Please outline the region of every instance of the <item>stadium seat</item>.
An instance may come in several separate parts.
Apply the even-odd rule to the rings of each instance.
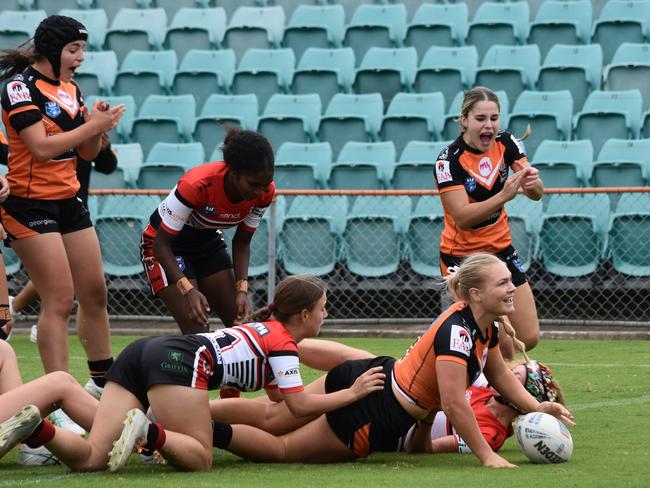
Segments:
[[[138,195],[116,194],[111,194],[102,197],[97,208],[97,215],[118,215],[127,214],[140,216],[148,220],[151,215],[158,206],[162,200],[163,195]]]
[[[441,91],[449,105],[453,97],[460,91],[467,90],[473,86],[478,65],[478,52],[474,46],[456,47],[444,47],[432,46],[423,56],[414,80],[414,92],[421,93]]]
[[[407,14],[405,6],[401,4],[371,5],[366,4],[360,4],[354,12],[352,18],[345,31],[343,45],[354,49],[356,62],[360,62],[369,48],[374,47],[390,48],[395,47],[401,47],[405,35]]]
[[[586,177],[593,187],[620,187],[631,186],[635,187],[647,185],[649,180],[650,158],[650,139],[631,140],[627,139],[607,139],[604,144],[598,156],[590,167]]]
[[[263,115],[259,118],[257,131],[266,136],[274,148],[278,148],[283,142],[300,142],[305,143],[315,140],[322,109],[320,97],[313,93],[308,95],[290,95],[276,94],[271,97],[265,108]]]
[[[244,55],[234,76],[231,91],[235,94],[255,93],[258,98],[260,107],[264,107],[273,94],[282,92],[287,93],[292,79],[295,66],[295,57],[292,49],[249,49]]]
[[[74,81],[79,85],[82,94],[86,96],[93,95],[110,95],[116,78],[118,67],[118,61],[114,51],[89,51],[84,54],[84,63],[75,71]]]
[[[191,143],[172,143],[158,142],[153,145],[146,158],[145,164],[173,163],[183,167],[186,171],[205,162],[205,154],[203,146],[199,143],[195,142]]]
[[[540,70],[537,87],[540,91],[561,90],[570,90],[576,108],[581,108],[590,92],[600,89],[600,82],[602,70],[602,50],[600,46],[595,44],[582,46],[574,46],[556,44],[550,50]]]
[[[517,136],[523,135],[527,126],[531,125],[532,131],[525,144],[528,157],[532,159],[539,144],[545,140],[570,140],[571,128],[571,119],[573,111],[573,100],[571,94],[567,89],[559,91],[544,92],[524,91],[517,100],[510,115],[509,131]]]
[[[226,15],[223,8],[180,8],[173,17],[171,24],[166,32],[164,46],[175,51],[179,59],[184,57],[190,49],[200,49],[204,50],[217,49],[221,46],[226,27]]]
[[[130,95],[123,96],[113,96],[109,97],[103,96],[90,96],[85,99],[85,103],[91,111],[95,100],[102,100],[113,106],[122,104],[125,105],[126,109],[117,127],[109,132],[109,136],[114,143],[121,142],[126,142],[129,140],[137,108],[134,98]]]
[[[544,213],[540,234],[540,255],[543,260],[545,269],[550,273],[564,277],[576,277],[588,275],[596,271],[603,256],[609,219],[610,202],[607,194],[558,194],[552,196]]]
[[[118,162],[118,167],[123,170],[125,180],[129,187],[133,188],[137,187],[137,179],[139,174],[139,170],[144,161],[144,156],[140,144],[136,143],[130,143],[126,144],[111,144],[116,153]]]
[[[616,50],[620,44],[625,42],[638,43],[648,42],[650,38],[650,2],[644,1],[610,0],[604,4],[599,17],[593,22],[592,42],[600,44],[603,49],[604,61],[606,65],[610,63]]]
[[[62,15],[74,18],[82,23],[86,27],[88,34],[87,48],[94,51],[99,51],[103,50],[108,24],[108,18],[104,9],[78,9],[80,8],[68,9],[64,8],[59,11],[59,15]]]
[[[168,19],[173,19],[176,13],[182,9],[186,8],[191,9],[204,9],[212,7],[214,3],[212,0],[155,0],[156,7],[165,9]]]
[[[141,50],[158,50],[162,48],[167,25],[167,17],[164,9],[135,9],[123,8],[117,12],[106,35],[106,47],[115,52],[119,60],[124,60],[128,52],[134,49]]]
[[[540,53],[537,45],[513,46],[492,45],[488,50],[480,67],[476,72],[475,85],[485,86],[494,90],[503,90],[507,92],[511,106],[524,90],[534,90],[540,68]]]
[[[543,59],[554,44],[572,45],[589,43],[591,33],[592,15],[592,2],[587,0],[565,1],[558,1],[548,0],[541,3],[534,20],[531,24],[527,43],[538,45]]]
[[[422,3],[417,10],[407,28],[404,45],[415,47],[421,60],[431,46],[444,47],[459,46],[464,44],[468,29],[468,11],[466,3],[438,4]]]
[[[174,95],[193,94],[198,106],[202,106],[210,95],[217,93],[228,93],[234,76],[236,61],[234,51],[227,49],[218,51],[190,49],[182,60],[177,71],[174,76],[171,90]]]
[[[109,214],[99,215],[95,218],[94,225],[100,246],[105,273],[111,276],[122,277],[130,277],[144,272],[140,254],[140,244],[142,233],[149,220],[141,215],[123,213],[125,214]]]
[[[529,7],[526,1],[509,3],[485,2],[481,3],[474,16],[473,20],[469,25],[466,44],[476,46],[480,56],[483,57],[492,45],[506,45],[525,44],[529,27]]]
[[[409,261],[412,268],[419,275],[430,277],[441,277],[439,248],[440,244],[440,235],[444,228],[444,212],[439,196],[427,195],[419,199],[414,210],[411,215],[407,235]],[[433,172],[431,172],[429,180],[433,182]]]
[[[621,197],[611,218],[608,233],[608,243],[613,266],[616,271],[627,275],[645,277],[650,276],[650,235],[648,223],[650,216],[650,193],[625,193]]]
[[[94,0],[95,6],[98,9],[102,9],[105,11],[109,21],[109,26],[110,23],[121,9],[128,9],[151,8],[153,4],[153,0]]]
[[[380,93],[359,95],[336,94],[330,102],[324,115],[321,119],[318,132],[319,141],[329,141],[332,147],[335,158],[345,142],[352,141],[366,142],[376,140],[383,114],[383,101]]]
[[[192,95],[165,96],[155,95],[150,95],[145,100],[133,125],[131,136],[132,141],[140,143],[145,154],[152,148],[155,142],[166,142],[179,143],[191,140],[192,129],[196,115],[196,104]]]
[[[332,150],[330,144],[326,142],[305,144],[301,143],[285,142],[278,148],[275,161],[274,181],[278,189],[314,189],[326,187],[326,181],[332,162]]]
[[[280,250],[285,271],[290,274],[309,274],[319,276],[325,275],[333,271],[340,257],[340,243],[345,224],[348,203],[346,196],[301,196],[296,197],[286,213],[279,238]]]
[[[579,139],[591,139],[595,151],[599,152],[606,139],[613,138],[623,139],[638,138],[639,128],[641,120],[642,98],[639,90],[628,90],[626,91],[594,91],[588,97],[581,112],[574,117],[574,138]]]
[[[511,234],[513,247],[515,248],[524,267],[524,271],[527,271],[530,267],[537,251],[540,226],[542,221],[543,205],[542,201],[534,201],[528,198],[524,195],[517,195],[514,199],[506,203],[505,207]]]
[[[12,248],[3,244],[2,251],[2,258],[4,263],[6,275],[7,277],[11,277],[19,271],[22,265],[22,263],[20,259]]]
[[[27,41],[31,38],[37,26],[47,15],[44,10],[24,11],[4,10],[0,12],[0,49],[13,49]]]
[[[379,135],[381,140],[392,141],[400,154],[409,141],[430,141],[439,139],[440,132],[445,112],[444,98],[441,92],[416,94],[410,93],[397,93],[393,98],[383,119]]]
[[[609,90],[618,91],[634,89],[638,89],[641,93],[644,101],[644,110],[650,109],[650,86],[647,81],[650,79],[650,44],[641,44],[623,43],[618,48],[615,53],[611,64],[605,67],[603,74],[604,84],[605,89]]]
[[[284,11],[280,6],[264,7],[248,7],[244,6],[237,9],[230,19],[223,40],[223,46],[234,50],[239,60],[250,48],[261,49],[268,49],[280,47],[285,21]]]
[[[119,165],[111,174],[107,174],[97,171],[94,166],[91,166],[89,188],[94,189],[124,189],[128,188],[128,183],[123,169]]]
[[[530,163],[540,171],[540,176],[546,188],[573,188],[587,186],[587,175],[593,160],[593,147],[590,140],[564,141],[544,140],[539,145]]]
[[[366,53],[355,75],[354,86],[355,93],[381,93],[386,107],[395,94],[404,91],[411,91],[417,68],[417,52],[414,47],[398,48],[394,49],[388,48],[370,47]]]
[[[202,143],[207,154],[211,154],[223,139],[228,126],[239,126],[248,130],[254,130],[257,126],[257,119],[259,104],[256,94],[238,95],[222,95],[214,94],[209,96],[204,105],[199,116],[195,121],[193,136],[194,140]]]
[[[137,105],[140,106],[148,95],[163,95],[169,93],[170,89],[177,66],[177,58],[175,52],[171,50],[161,51],[150,51],[132,50],[126,56],[116,76],[112,91],[114,95],[120,96],[125,95],[132,95]]]
[[[344,145],[335,163],[331,165],[328,181],[329,189],[363,189],[374,190],[387,188],[392,177],[392,170],[397,159],[395,147],[392,142],[365,143],[351,141]]]
[[[284,31],[282,46],[286,48],[293,48],[296,58],[300,59],[306,49],[311,47],[320,48],[337,48],[341,46],[343,36],[345,13],[342,5],[300,5],[294,12]]]
[[[347,217],[344,235],[345,258],[348,269],[353,273],[368,278],[385,276],[397,271],[405,251],[405,237],[409,224],[411,209],[411,201],[409,197],[399,196],[376,197],[360,196],[355,201],[350,212]]]
[[[460,115],[461,107],[464,96],[464,92],[460,90],[453,99],[451,103],[447,114],[444,119],[444,123],[442,133],[442,138],[445,140],[452,140],[457,138],[460,133],[460,129],[458,120]],[[496,94],[499,100],[500,110],[500,125],[502,129],[508,127],[509,117],[509,111],[510,103],[507,95],[505,91],[495,91]]]
[[[435,190],[434,175],[435,163],[439,154],[446,147],[453,141],[430,142],[412,141],[407,144],[394,168],[392,183],[393,188],[401,190]]]
[[[310,47],[306,49],[299,62],[293,77],[291,88],[292,93],[300,94],[315,93],[319,94],[323,105],[327,106],[335,93],[350,93],[354,75],[354,51],[350,48],[328,49],[314,48]]]

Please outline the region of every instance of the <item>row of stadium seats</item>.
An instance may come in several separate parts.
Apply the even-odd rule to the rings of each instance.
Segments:
[[[305,46],[324,47],[351,46],[359,62],[369,46],[388,47],[414,46],[422,56],[429,46],[475,45],[482,56],[492,44],[537,44],[544,55],[554,43],[575,44],[597,43],[602,45],[605,61],[610,62],[617,46],[622,42],[643,42],[648,40],[647,28],[650,21],[650,0],[625,1],[615,0],[608,2],[592,26],[592,4],[587,0],[571,1],[547,1],[541,5],[534,21],[530,22],[530,10],[527,2],[483,2],[469,23],[467,6],[463,3],[445,4],[421,4],[409,22],[405,4],[358,5],[347,24],[343,5],[299,5],[287,23],[283,6],[257,7],[239,7],[228,20],[224,8],[181,8],[175,11],[169,24],[165,8],[138,9],[122,7],[109,22],[105,9],[79,10],[64,9],[62,13],[78,18],[89,27],[91,49],[107,48],[115,51],[121,60],[129,49],[177,49],[182,56],[190,47],[202,46],[206,49],[228,47],[237,50],[238,57],[251,47],[262,48],[293,47],[299,56]],[[0,29],[5,31],[0,38],[0,47],[10,41],[12,47],[29,37],[38,23],[46,14],[45,10],[29,11],[6,11],[0,15]]]
[[[299,196],[288,205],[285,198],[279,196],[275,210],[277,258],[288,273],[327,274],[343,264],[351,273],[368,278],[386,276],[396,272],[406,260],[416,273],[423,276],[439,276],[438,251],[443,212],[439,197],[421,197],[414,206],[410,197],[395,196],[381,197],[358,197],[352,201],[344,196]],[[623,194],[611,215],[609,198],[606,194],[563,195],[551,196],[546,208],[521,196],[506,205],[515,244],[526,270],[534,260],[541,261],[548,272],[561,277],[587,276],[595,272],[604,260],[610,259],[616,272],[633,276],[650,276],[649,239],[639,237],[639,232],[647,228],[650,194]],[[142,273],[139,250],[140,236],[149,216],[160,200],[154,196],[140,196],[135,206],[133,196],[113,196],[105,198],[100,207],[95,197],[91,199],[91,210],[101,245],[105,271],[112,276],[131,276]],[[256,277],[268,271],[269,212],[253,238],[249,276]],[[10,274],[17,270],[15,255],[5,256]],[[232,239],[233,229],[224,233],[228,242]]]
[[[114,142],[139,142],[146,155],[155,142],[201,142],[206,155],[211,155],[222,139],[226,125],[233,124],[265,134],[276,149],[284,142],[330,142],[336,158],[346,142],[392,141],[399,153],[410,140],[430,141],[455,139],[459,135],[458,117],[464,92],[458,92],[447,111],[442,93],[396,93],[384,113],[384,103],[379,93],[357,95],[336,93],[323,113],[321,100],[317,94],[299,95],[273,94],[259,117],[259,102],[256,95],[210,95],[198,113],[194,96],[190,94],[173,96],[149,95],[139,109],[131,96],[101,97],[112,104],[123,103],[127,106],[126,114],[111,135]],[[515,135],[522,135],[529,124],[533,130],[525,143],[528,156],[532,159],[539,144],[545,140],[590,139],[597,154],[608,138],[627,139],[650,138],[650,112],[641,113],[641,96],[639,90],[617,91],[594,91],[588,97],[581,112],[573,114],[573,98],[568,90],[548,92],[524,91],[511,109],[505,92],[498,92],[501,108],[501,129],[508,129]],[[87,101],[91,107],[96,97],[89,97]]]

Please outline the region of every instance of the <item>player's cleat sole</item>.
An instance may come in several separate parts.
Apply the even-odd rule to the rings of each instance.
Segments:
[[[28,466],[49,466],[61,464],[58,458],[53,453],[43,446],[32,448],[23,443],[19,449],[19,460],[21,465]]]
[[[138,409],[132,409],[128,411],[123,423],[124,425],[120,437],[113,443],[113,447],[109,454],[108,469],[113,472],[117,471],[125,465],[136,447],[140,444],[145,442],[150,422],[142,411]]]
[[[0,459],[16,445],[31,434],[41,421],[41,417],[39,409],[33,405],[26,405],[17,413],[12,417],[0,424]]]

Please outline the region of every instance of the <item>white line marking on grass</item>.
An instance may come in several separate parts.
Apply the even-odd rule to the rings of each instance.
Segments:
[[[568,406],[569,410],[573,411],[580,410],[586,410],[590,409],[603,408],[624,406],[647,403],[650,403],[650,395],[644,395],[644,396],[626,399],[616,400],[612,400],[600,402],[577,404]]]
[[[53,481],[74,477],[75,478],[93,476],[95,476],[99,473],[70,473],[66,474],[60,475],[55,475],[35,477],[29,479],[21,480],[9,480],[0,482],[0,487],[7,486],[25,486],[38,484],[45,483],[49,483]]]
[[[566,367],[603,367],[607,368],[620,367],[625,367],[623,368],[632,367],[636,368],[639,367],[646,368],[650,368],[650,364],[641,364],[619,363],[562,363],[553,362],[551,363],[553,367],[557,366]]]

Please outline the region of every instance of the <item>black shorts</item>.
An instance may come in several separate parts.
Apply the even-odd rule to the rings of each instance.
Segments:
[[[383,391],[375,392],[352,404],[326,414],[329,426],[342,442],[359,457],[366,457],[373,452],[395,452],[401,450],[403,438],[415,422],[414,418],[404,410],[393,394],[391,384],[391,376],[395,359],[390,357],[381,356],[372,359],[354,360],[347,361],[331,370],[327,375],[325,383],[325,391],[329,393],[349,388],[362,373],[375,366],[383,366],[386,377]]]
[[[70,233],[92,227],[89,211],[78,197],[61,200],[34,200],[10,195],[2,205],[1,215],[3,225],[7,233],[7,243],[16,240],[41,234],[54,232],[62,234]]]
[[[512,275],[512,282],[517,288],[527,282],[524,270],[524,265],[513,246],[511,245],[505,249],[493,254],[496,256],[504,262],[505,262]],[[467,256],[453,256],[440,252],[440,261],[447,267],[452,266],[459,266],[461,263]]]
[[[222,366],[214,364],[212,357],[200,336],[169,336],[167,337],[146,337],[129,344],[119,355],[105,376],[106,380],[115,382],[136,396],[146,410],[149,405],[147,393],[151,386],[158,384],[171,384],[206,390],[217,388],[223,375]]]

